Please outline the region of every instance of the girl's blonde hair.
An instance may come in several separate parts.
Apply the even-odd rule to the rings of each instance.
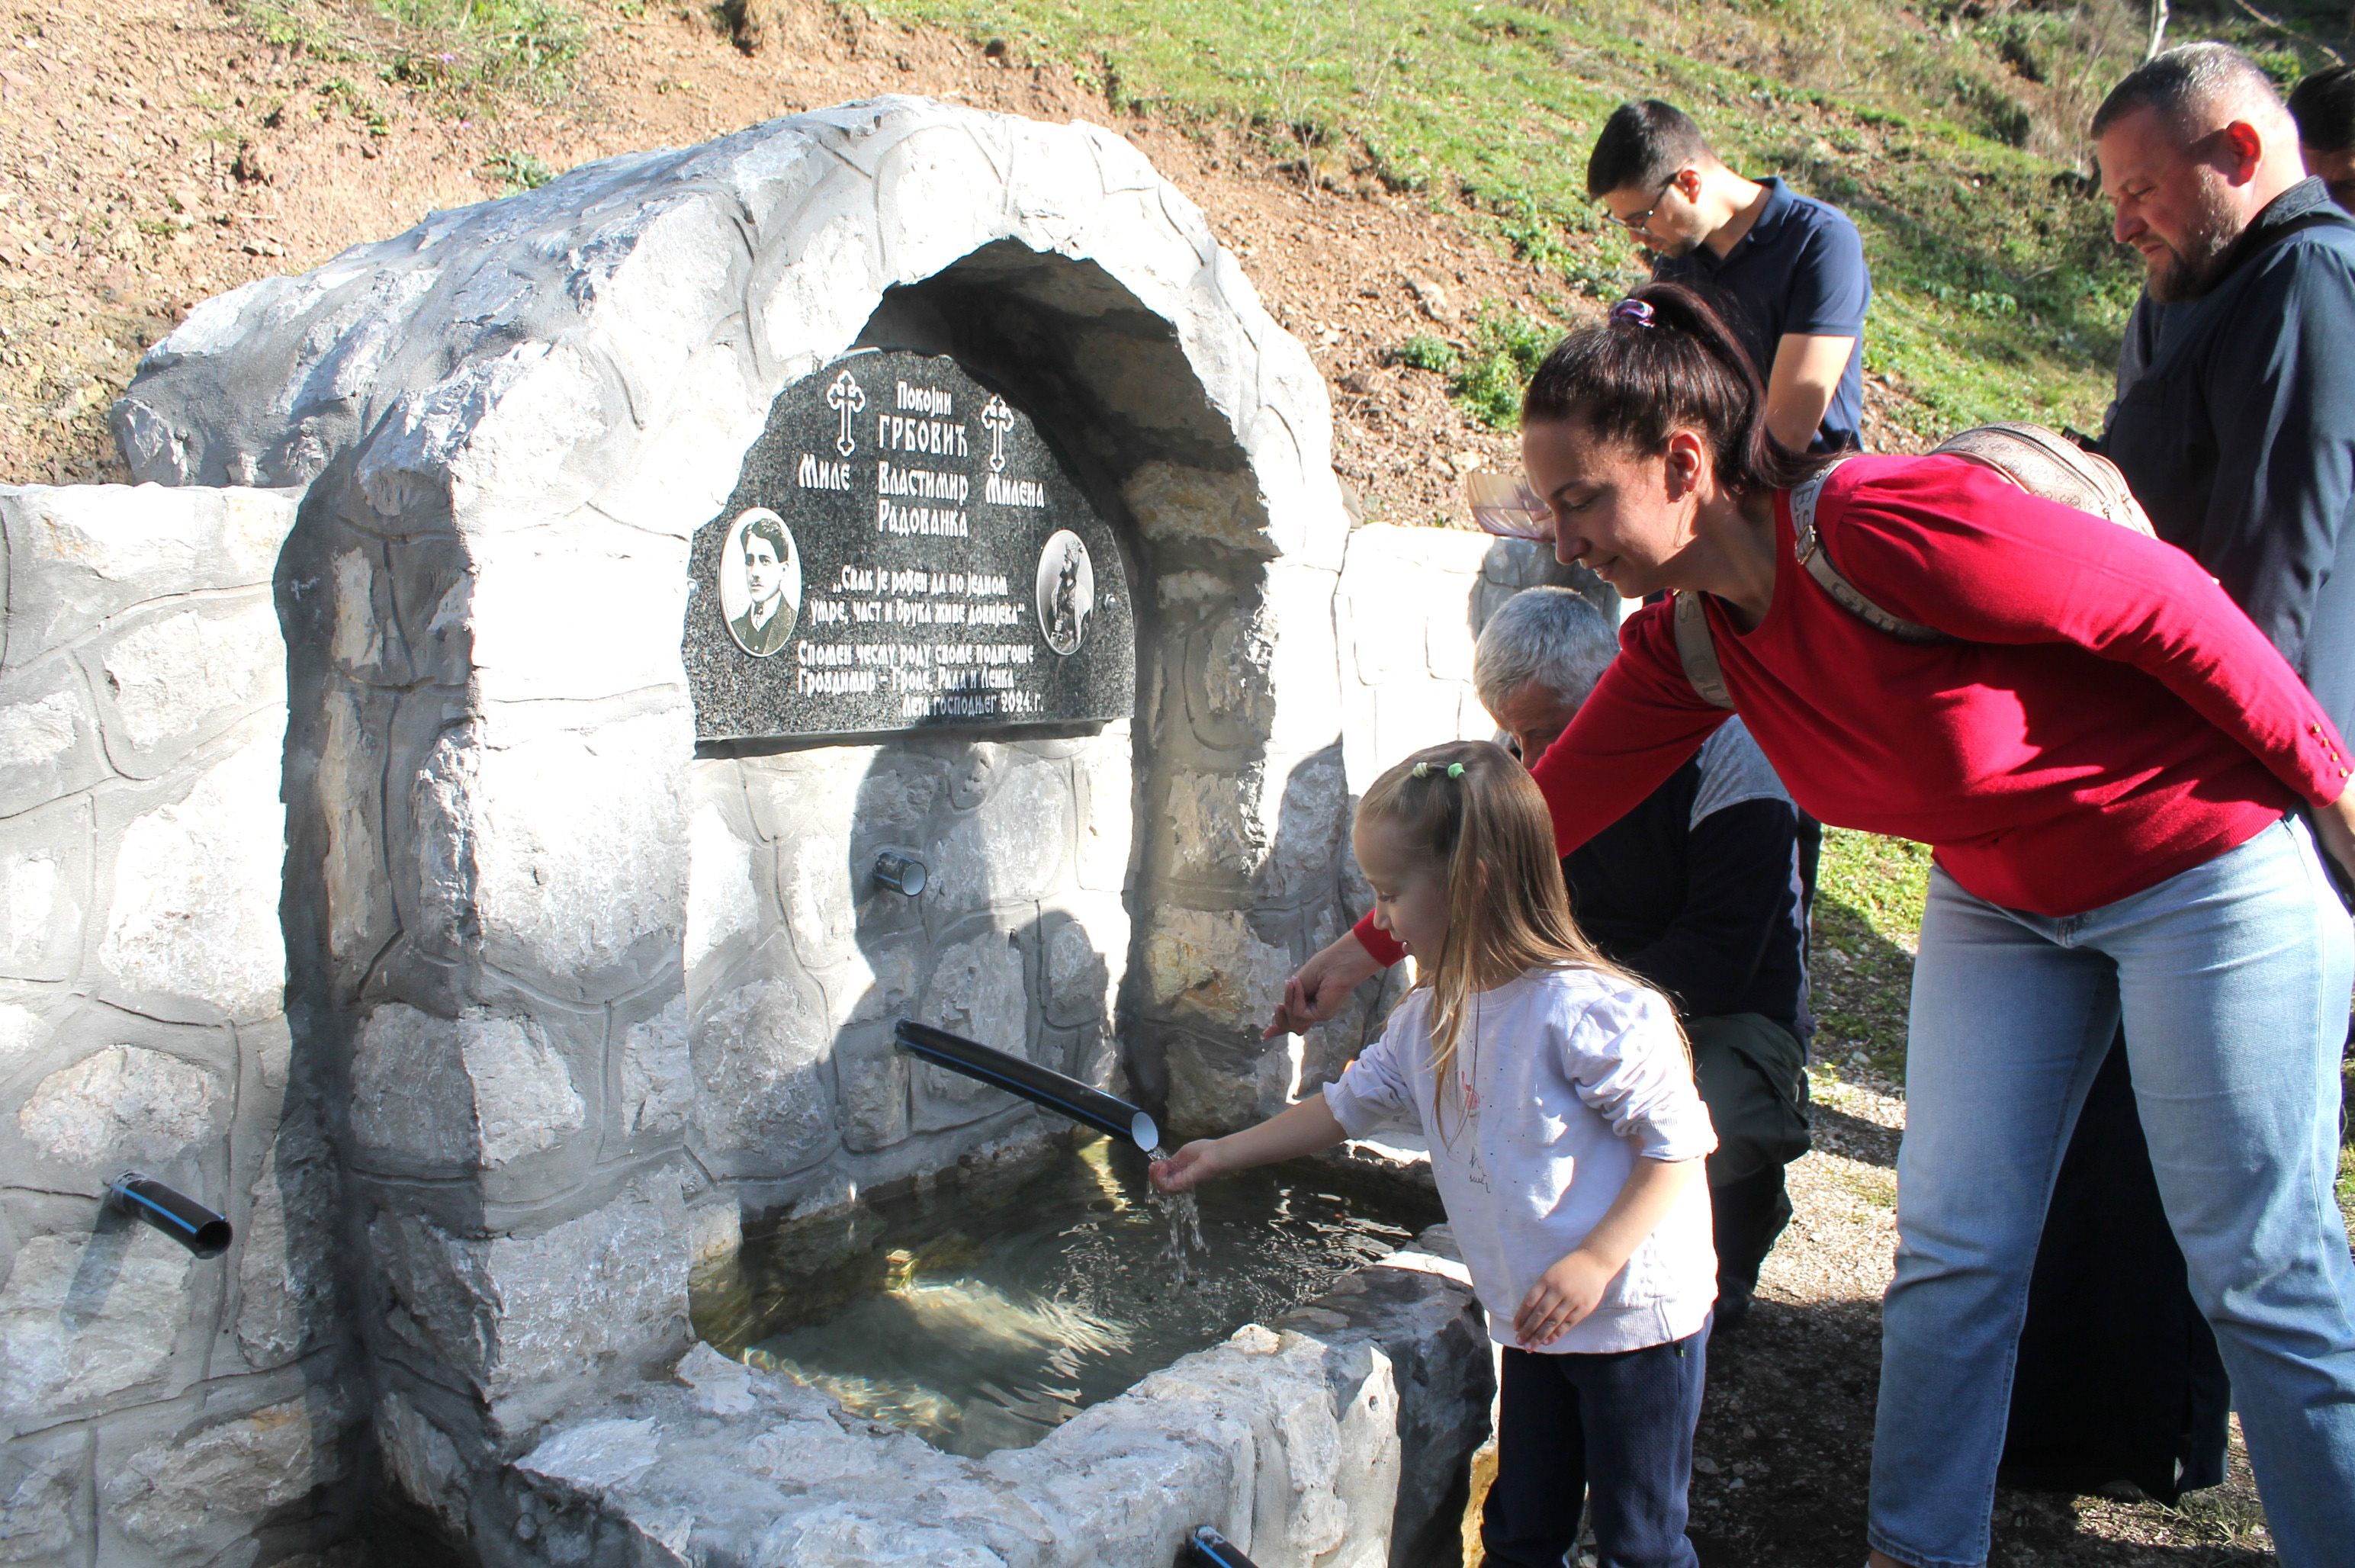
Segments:
[[[1387,823],[1398,831],[1405,850],[1444,869],[1448,925],[1438,953],[1419,962],[1415,989],[1431,989],[1432,1060],[1440,1104],[1444,1105],[1470,997],[1533,968],[1584,967],[1629,985],[1649,984],[1604,955],[1574,921],[1569,902],[1550,811],[1526,768],[1499,747],[1488,741],[1459,741],[1426,748],[1380,774],[1361,798],[1357,819]]]

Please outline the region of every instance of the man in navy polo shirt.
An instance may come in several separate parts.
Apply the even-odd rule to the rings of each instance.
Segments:
[[[1837,208],[1790,190],[1778,177],[1752,182],[1725,166],[1685,113],[1661,101],[1622,103],[1606,123],[1589,158],[1587,187],[1653,254],[1654,278],[1694,285],[1710,293],[1749,348],[1767,386],[1766,420],[1770,432],[1792,450],[1834,451],[1861,446],[1861,332],[1871,292],[1858,229]]]

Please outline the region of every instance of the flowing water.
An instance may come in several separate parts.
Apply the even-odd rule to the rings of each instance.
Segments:
[[[1436,1198],[1397,1184],[1304,1162],[1226,1177],[1175,1201],[1153,1197],[1143,1157],[1126,1146],[1098,1140],[986,1184],[953,1183],[863,1206],[853,1215],[754,1234],[733,1263],[698,1272],[691,1299],[697,1332],[730,1356],[797,1376],[833,1393],[852,1412],[901,1424],[947,1451],[973,1456],[1034,1444],[1064,1421],[1187,1353],[1220,1341],[1246,1322],[1276,1317],[1441,1218]]]
[[[1194,1190],[1174,1194],[1152,1192],[1152,1200],[1167,1214],[1168,1231],[1161,1259],[1169,1269],[1173,1284],[1190,1285],[1207,1262],[1209,1248],[1202,1228],[1199,1201]],[[1157,1163],[1170,1157],[1172,1153],[1158,1144],[1146,1157],[1149,1162]],[[1203,1253],[1203,1263],[1197,1264],[1194,1253]]]

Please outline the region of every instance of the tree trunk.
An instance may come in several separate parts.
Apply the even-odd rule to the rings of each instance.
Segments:
[[[2169,17],[2169,0],[2149,0],[2147,41],[2145,58],[2146,61],[2154,57],[2163,49],[2165,34]]]

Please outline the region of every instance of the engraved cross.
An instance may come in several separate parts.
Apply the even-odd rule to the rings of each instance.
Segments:
[[[1005,466],[1004,438],[1015,421],[1015,416],[1007,404],[1000,398],[993,395],[980,415],[981,421],[991,432],[991,451],[989,467],[993,473],[1001,472]]]
[[[866,406],[867,400],[863,390],[848,371],[845,370],[833,382],[826,394],[826,403],[839,413],[840,424],[837,445],[841,455],[847,458],[855,451],[856,443],[853,434],[853,416]]]

